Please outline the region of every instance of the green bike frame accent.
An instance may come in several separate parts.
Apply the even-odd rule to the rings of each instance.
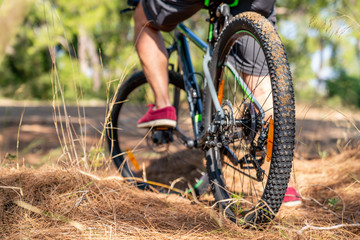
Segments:
[[[201,114],[197,114],[196,116],[195,114],[195,122],[200,122],[202,119],[202,115]]]
[[[234,7],[238,5],[239,1],[240,0],[234,0],[234,2],[230,4],[229,5],[228,3],[229,7]],[[210,3],[210,0],[205,0],[204,3],[205,6],[208,7]]]
[[[208,41],[210,41],[211,42],[213,38],[213,26],[212,22],[209,26],[209,30]]]
[[[240,0],[234,0],[234,2],[230,4],[229,3],[229,7],[234,7],[238,5],[239,1]]]
[[[205,181],[201,179],[195,186],[189,189],[188,189],[187,193],[191,193],[194,189],[197,189],[200,185],[201,187],[201,184]]]

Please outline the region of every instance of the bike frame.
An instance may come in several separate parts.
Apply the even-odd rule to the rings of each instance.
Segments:
[[[209,46],[204,42],[182,23],[177,26],[175,33],[176,40],[175,43],[179,58],[180,63],[180,67],[183,73],[184,85],[185,90],[187,95],[187,100],[189,104],[189,108],[190,114],[192,121],[195,139],[195,146],[197,146],[202,130],[204,126],[202,126],[202,114],[203,110],[202,101],[202,97],[200,91],[199,85],[197,81],[195,71],[192,62],[189,48],[189,44],[188,39],[192,41],[198,47],[205,52]]]
[[[211,131],[212,127],[210,122],[211,114],[211,102],[212,102],[221,125],[224,120],[224,111],[220,105],[215,87],[210,73],[209,64],[212,58],[212,54],[213,44],[209,40],[207,44],[202,40],[187,27],[182,23],[180,23],[175,30],[176,39],[174,44],[168,48],[170,53],[176,49],[178,53],[181,68],[183,72],[184,85],[187,96],[188,103],[194,131],[195,141],[194,143],[177,128],[178,136],[185,142],[188,147],[198,147],[200,143],[206,135],[203,131],[207,132]],[[204,76],[204,95],[208,98],[203,102],[200,93],[200,89],[196,77],[190,54],[188,39],[192,42],[205,53],[202,66],[203,66]],[[226,65],[249,98],[257,107],[259,109],[263,119],[265,115],[263,109],[254,96],[252,92],[230,62],[226,62]],[[213,25],[210,23],[209,32],[209,39],[212,38]],[[202,106],[204,102],[206,106]]]

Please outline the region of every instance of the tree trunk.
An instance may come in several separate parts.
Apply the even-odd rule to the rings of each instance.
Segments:
[[[21,26],[30,8],[31,4],[33,4],[34,0],[4,0],[0,7],[0,27],[1,31],[0,38],[0,65],[2,60],[6,53],[7,49],[11,46],[12,42]]]
[[[94,92],[99,90],[101,86],[100,67],[100,63],[99,56],[97,52],[95,44],[91,37],[87,34],[86,30],[82,27],[79,28],[78,47],[78,55],[80,66],[80,68],[81,72],[88,76],[92,78],[93,82],[93,88]]]
[[[324,59],[324,39],[321,35],[319,41],[320,48],[319,51],[319,58],[320,56],[319,63],[319,68],[316,73],[316,81],[317,79],[315,94],[315,99],[320,92],[321,90],[321,85],[323,80],[321,74],[322,69],[323,71]]]
[[[359,70],[360,68],[360,37],[358,38],[357,39],[357,58],[359,66]],[[360,75],[360,72],[359,73]]]

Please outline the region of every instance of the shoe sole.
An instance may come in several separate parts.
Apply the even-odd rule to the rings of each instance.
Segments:
[[[289,207],[293,207],[298,206],[302,204],[301,201],[302,200],[294,200],[296,201],[283,202],[283,206]]]
[[[160,127],[158,126],[164,127],[168,127],[175,128],[176,126],[176,122],[175,120],[163,119],[158,119],[160,120],[156,120],[143,123],[137,124],[137,127],[139,128],[143,128]]]

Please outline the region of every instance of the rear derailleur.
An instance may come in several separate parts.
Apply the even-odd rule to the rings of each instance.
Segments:
[[[257,181],[262,181],[264,177],[265,171],[260,167],[264,164],[266,157],[266,146],[268,131],[268,126],[264,127],[263,121],[256,112],[255,109],[251,103],[244,103],[244,109],[242,110],[241,119],[237,119],[235,118],[231,103],[228,101],[224,101],[223,108],[225,115],[225,119],[219,119],[219,116],[215,117],[208,135],[205,147],[209,149],[210,148],[217,147],[220,151],[222,155],[227,157],[235,170],[235,166],[239,166],[236,170],[245,175]],[[235,150],[244,150],[248,153],[239,159],[236,152],[230,148],[231,144],[237,145]],[[253,168],[256,172],[256,177],[250,175],[240,170],[248,170]]]

